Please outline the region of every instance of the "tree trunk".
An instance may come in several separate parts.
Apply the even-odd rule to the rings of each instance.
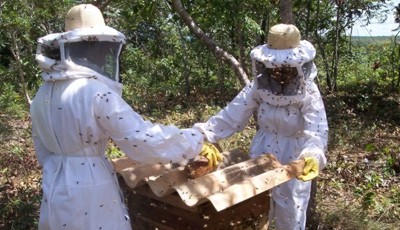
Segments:
[[[312,4],[311,0],[307,0],[307,14],[306,23],[306,27],[305,31],[304,36],[306,40],[309,39],[310,24],[311,24],[310,20],[312,8]]]
[[[102,1],[100,0],[96,0],[98,1],[94,1],[92,4],[99,8],[102,11],[104,11],[107,6],[113,1],[111,0]]]
[[[187,58],[183,58],[184,69],[184,73],[183,73],[185,81],[185,93],[187,97],[190,96],[190,79],[189,77],[190,75],[188,67],[189,65]],[[181,25],[178,25],[178,30],[180,37],[181,42],[182,50],[186,51],[187,49],[184,37],[183,36],[181,28]]]
[[[31,102],[31,100],[29,96],[27,88],[27,84],[25,80],[25,72],[23,71],[22,62],[21,57],[20,59],[20,54],[18,45],[16,41],[19,40],[15,37],[17,36],[14,32],[12,36],[14,37],[13,42],[14,40],[13,45],[11,49],[11,51],[16,62],[16,65],[20,82],[24,94],[25,100],[28,106],[30,106]]]
[[[337,79],[338,71],[339,53],[339,47],[340,29],[340,17],[341,5],[337,5],[336,22],[335,28],[336,36],[334,43],[334,55],[332,63],[333,73],[332,72],[333,82],[333,90],[336,91],[337,89]]]
[[[240,62],[239,62],[230,54],[221,48],[208,36],[199,28],[191,17],[184,8],[180,0],[173,0],[171,5],[173,10],[175,11],[188,27],[193,34],[199,39],[201,43],[205,45],[208,49],[214,53],[216,57],[230,64],[232,68],[236,74],[240,82],[244,86],[250,82],[246,73]]]
[[[239,59],[241,64],[243,68],[245,67],[247,62],[246,49],[244,42],[244,37],[243,28],[244,26],[242,21],[240,24],[239,30],[241,31],[235,35],[238,37],[239,51]],[[245,71],[246,73],[246,70]]]
[[[279,11],[281,22],[287,24],[295,24],[292,8],[293,6],[292,0],[280,0],[279,5]]]
[[[332,87],[330,70],[326,52],[325,48],[325,44],[323,43],[320,35],[317,30],[314,30],[314,36],[315,42],[317,45],[318,52],[321,57],[323,68],[325,69],[327,86],[329,91],[332,91]],[[320,1],[317,1],[315,17],[318,18],[319,18],[320,8]],[[317,27],[318,29],[318,24]]]
[[[263,32],[260,36],[259,40],[257,44],[258,45],[264,44],[266,41],[266,36],[265,36],[268,32],[266,28],[267,28],[267,18],[263,18],[261,24],[261,29]]]

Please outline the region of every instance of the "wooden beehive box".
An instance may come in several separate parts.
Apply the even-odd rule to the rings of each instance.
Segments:
[[[216,171],[199,178],[191,179],[187,176],[182,166],[177,167],[161,165],[141,166],[137,165],[128,159],[119,159],[114,165],[119,176],[120,183],[126,198],[133,228],[138,229],[221,229],[266,229],[268,225],[268,218],[270,197],[269,193],[270,189],[298,175],[304,165],[301,161],[288,165],[281,165],[272,155],[267,154],[255,159],[249,159],[245,152],[238,150],[224,152],[224,161]]]
[[[267,191],[247,200],[223,210],[219,212],[215,209],[211,202],[206,202],[196,206],[190,207],[185,204],[180,198],[178,194],[174,193],[163,197],[158,197],[154,195],[149,187],[145,185],[137,189],[131,189],[125,187],[124,191],[126,195],[129,212],[134,229],[159,229],[163,230],[194,229],[244,229],[248,227],[251,229],[256,229],[267,224],[269,208],[269,192]]]

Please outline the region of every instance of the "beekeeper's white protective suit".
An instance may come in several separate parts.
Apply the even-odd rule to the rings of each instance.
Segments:
[[[275,40],[270,38],[267,44],[256,47],[252,50],[250,55],[253,63],[254,80],[241,91],[224,109],[204,123],[194,124],[205,136],[211,142],[216,142],[243,130],[253,113],[257,112],[258,129],[252,141],[250,149],[250,156],[255,157],[265,153],[272,153],[283,164],[302,158],[313,156],[318,159],[320,169],[324,168],[326,164],[325,153],[327,149],[328,129],[326,115],[323,102],[319,90],[313,81],[317,74],[317,69],[313,62],[316,52],[312,44],[306,41],[300,41],[300,35],[298,34],[296,45],[291,45],[281,48],[272,48]],[[275,219],[276,229],[305,229],[306,211],[310,194],[311,182],[304,182],[297,179],[293,179],[288,182],[276,187],[272,190],[272,204],[270,217]],[[276,68],[279,67],[296,67],[298,73],[297,77],[284,86],[273,80],[265,70],[269,68]],[[278,33],[276,41],[283,42],[286,38],[279,38],[282,34]],[[287,43],[292,43],[289,37]]]
[[[164,126],[153,124],[142,119],[121,97],[121,85],[118,81],[118,59],[122,46],[125,42],[125,36],[116,30],[106,26],[99,10],[91,5],[80,5],[70,10],[69,18],[73,22],[66,21],[67,32],[48,35],[39,39],[36,58],[41,69],[44,82],[35,96],[31,106],[31,113],[34,143],[39,162],[43,169],[42,187],[43,191],[39,225],[40,230],[52,229],[89,230],[99,229],[120,230],[131,229],[130,222],[113,168],[105,155],[106,147],[110,138],[131,158],[141,163],[146,164],[177,162],[197,156],[201,150],[203,143],[203,136],[195,129],[179,129],[174,126]],[[86,28],[75,28],[73,21],[83,15],[94,21],[81,26]],[[100,17],[101,21],[95,21]]]

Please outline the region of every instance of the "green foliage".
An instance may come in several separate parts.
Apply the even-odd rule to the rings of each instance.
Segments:
[[[329,164],[320,177],[318,203],[322,229],[392,229],[398,226],[400,195],[398,176],[400,172],[399,157],[399,132],[400,116],[398,95],[400,78],[400,46],[393,40],[352,40],[351,45],[343,34],[346,22],[363,12],[372,15],[378,8],[371,8],[373,1],[346,1],[346,5],[341,9],[340,28],[337,91],[333,93],[328,90],[327,78],[332,75],[334,42],[336,38],[335,28],[337,8],[329,1],[311,1],[310,16],[304,0],[293,1],[296,24],[318,50],[316,62],[319,69],[319,85],[324,95],[330,127],[329,152]],[[189,127],[200,121],[204,121],[225,106],[241,88],[230,66],[219,60],[194,37],[165,1],[147,0],[132,1],[116,0],[110,2],[104,10],[107,24],[118,29],[126,35],[128,41],[122,56],[121,72],[124,82],[123,96],[134,109],[150,121],[166,124],[175,124],[180,127]],[[0,229],[36,229],[40,195],[40,170],[35,159],[28,126],[19,127],[19,122],[29,122],[27,107],[23,99],[20,77],[24,76],[32,96],[41,82],[40,73],[34,60],[37,38],[50,33],[62,31],[65,13],[74,4],[81,1],[45,1],[8,0],[0,2],[0,76],[2,80],[0,92],[0,140],[3,144],[0,148]],[[218,45],[238,59],[250,74],[249,51],[256,45],[264,42],[266,29],[279,21],[278,1],[255,0],[245,1],[233,0],[181,1],[198,24]],[[252,119],[244,131],[220,142],[223,149],[243,148],[247,150],[257,128]],[[112,158],[119,157],[124,154],[111,142],[106,154]],[[379,68],[373,68],[379,61]]]
[[[24,229],[35,229],[38,223],[38,210],[41,197],[39,193],[37,188],[39,183],[34,181],[30,181],[31,185],[36,184],[37,187],[26,186],[19,186],[14,189],[16,190],[5,190],[5,197],[0,197],[0,201],[4,204],[0,206],[0,216],[3,218],[0,222],[0,227],[3,227],[5,229],[15,230]],[[11,187],[8,183],[3,188]]]
[[[337,83],[340,85],[358,85],[355,87],[363,86],[373,87],[374,88],[365,89],[371,92],[380,91],[375,87],[383,87],[391,91],[397,91],[398,89],[395,83],[398,79],[399,74],[397,66],[400,64],[396,56],[393,58],[396,53],[397,46],[390,37],[383,40],[373,39],[373,40],[366,38],[353,41],[353,50],[351,56],[346,56],[343,58],[343,62],[347,63],[346,68],[342,64],[338,74],[344,77]]]
[[[58,12],[65,12],[75,1],[70,0],[66,1],[58,1],[56,2],[48,0],[38,1],[29,1],[21,0],[15,1],[8,0],[1,2],[0,13],[0,75],[2,81],[14,85],[19,91],[20,83],[26,83],[31,90],[36,91],[39,83],[40,77],[36,63],[34,60],[34,56],[36,49],[36,39],[49,33],[62,31],[63,27],[64,16]],[[25,78],[24,82],[21,79],[22,75]]]
[[[0,86],[1,90],[0,97],[0,110],[9,115],[18,119],[22,118],[26,113],[24,101],[21,93],[15,90],[15,86],[10,83],[4,82],[2,82]]]
[[[321,187],[331,190],[332,197],[324,197],[325,207],[320,211],[325,221],[324,226],[335,226],[341,229],[390,229],[397,225],[399,216],[398,199],[399,188],[396,178],[399,172],[398,139],[394,139],[397,135],[400,122],[400,113],[398,109],[400,102],[397,95],[397,89],[392,82],[397,73],[397,69],[392,67],[398,65],[389,58],[393,49],[397,49],[390,40],[367,42],[363,39],[361,44],[357,40],[352,47],[352,55],[342,57],[342,63],[339,68],[338,91],[333,95],[325,95],[325,102],[330,126],[329,155],[331,156],[329,160],[330,164],[326,172],[328,178],[336,178],[332,180],[323,179]],[[343,204],[343,206],[329,207],[330,200],[336,204]],[[374,71],[373,66],[377,60],[381,63]],[[340,191],[341,197],[335,197],[336,191]]]

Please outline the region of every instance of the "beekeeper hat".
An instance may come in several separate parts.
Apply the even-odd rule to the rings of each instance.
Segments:
[[[106,77],[120,83],[119,68],[119,57],[123,45],[126,41],[125,35],[117,30],[106,25],[101,11],[93,5],[89,4],[81,4],[73,7],[68,11],[65,20],[65,32],[49,34],[38,39],[38,43],[37,52],[35,57],[40,67],[43,71],[42,75],[44,80],[54,80],[56,75],[63,76],[68,69],[77,69],[95,72],[91,75],[100,78]],[[77,77],[80,77],[78,73]]]
[[[282,49],[289,49],[297,47],[300,43],[300,39],[301,37],[300,32],[296,26],[288,24],[278,24],[270,28],[267,39],[268,48],[281,50]]]
[[[96,27],[105,26],[105,22],[102,14],[100,10],[95,6],[91,4],[81,4],[73,7],[69,10],[65,19],[65,31],[68,31],[80,28],[91,28]]]
[[[261,62],[268,68],[274,68],[283,66],[287,66],[296,67],[301,66],[306,63],[312,61],[315,57],[316,51],[313,45],[309,42],[305,40],[301,40],[301,35],[299,30],[296,26],[289,24],[278,24],[271,27],[268,33],[267,39],[267,43],[256,47],[251,51],[250,55],[252,60],[256,61]]]

